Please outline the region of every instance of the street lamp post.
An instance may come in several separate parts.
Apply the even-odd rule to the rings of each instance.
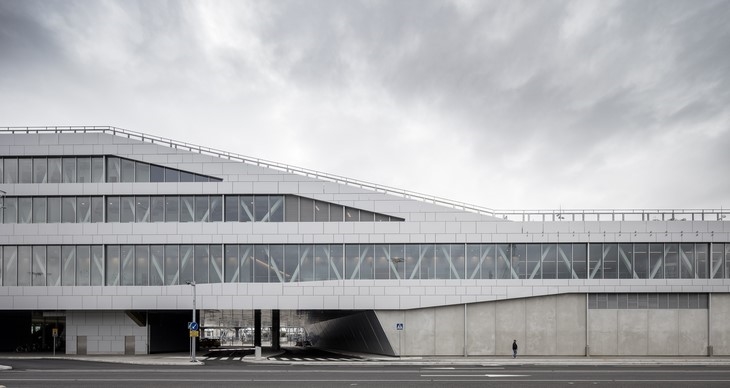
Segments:
[[[196,283],[193,281],[186,281],[187,284],[193,287],[193,299],[192,318],[192,322],[195,323],[196,321]],[[191,334],[191,362],[197,362],[196,357],[196,337]]]

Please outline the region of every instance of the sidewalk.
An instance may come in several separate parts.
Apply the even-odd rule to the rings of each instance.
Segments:
[[[390,365],[417,366],[434,366],[441,367],[471,365],[498,366],[533,365],[550,366],[570,365],[579,366],[611,365],[622,366],[680,365],[711,366],[730,366],[730,357],[567,357],[548,357],[524,356],[514,359],[510,356],[470,357],[391,357],[378,355],[336,352],[344,355],[360,357],[360,360],[324,361],[289,361],[269,360],[268,357],[278,356],[282,352],[263,347],[261,360],[252,355],[246,355],[241,362],[266,365],[357,365],[355,364],[386,366]],[[127,355],[72,355],[43,353],[0,353],[0,359],[57,359],[129,364],[191,367],[205,365],[203,354],[196,355],[198,362],[191,362],[189,352],[126,356]],[[9,369],[0,365],[0,370]]]

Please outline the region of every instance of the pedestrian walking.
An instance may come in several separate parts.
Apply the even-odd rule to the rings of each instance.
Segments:
[[[516,358],[517,356],[518,344],[517,346],[516,339],[514,340],[513,341],[512,348],[513,354],[513,358]]]

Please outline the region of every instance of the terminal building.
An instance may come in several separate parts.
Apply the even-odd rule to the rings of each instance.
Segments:
[[[730,354],[730,212],[723,209],[498,211],[112,127],[0,128],[0,317],[6,330],[0,351],[49,351],[52,346],[67,354],[139,354],[188,350],[192,313],[200,324],[203,336],[234,345],[303,345],[395,356],[498,356],[511,354],[511,342],[516,339],[522,355],[616,356],[673,355],[702,356]]]

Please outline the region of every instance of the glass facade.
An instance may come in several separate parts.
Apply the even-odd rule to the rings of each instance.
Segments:
[[[191,173],[114,156],[97,156],[49,157],[0,157],[0,183],[92,183],[115,182],[218,182],[222,179],[204,175]]]
[[[622,271],[599,271],[592,267],[603,268],[606,255],[614,254],[627,262],[622,266],[635,268],[638,260],[646,260],[642,265],[649,268],[649,257],[640,251],[648,244],[512,244],[267,244],[243,245],[234,244],[134,245],[78,245],[2,246],[0,250],[0,286],[102,285],[176,285],[191,281],[199,283],[244,282],[275,283],[323,280],[395,279],[401,280],[434,279],[618,279]],[[692,271],[694,278],[730,278],[730,244],[695,243],[684,246],[684,253],[678,255],[686,268],[705,269]],[[663,262],[675,260],[669,244],[659,244],[664,255],[654,259]],[[631,278],[639,278],[638,274],[652,274],[645,271],[630,271]],[[593,260],[591,251],[600,253],[599,259]],[[644,279],[661,279],[656,271],[655,277],[640,277]],[[707,261],[706,252],[711,252],[711,260]],[[690,270],[683,273],[688,278]]]
[[[708,309],[708,294],[702,293],[601,293],[599,294],[589,294],[588,305],[589,309]]]
[[[296,196],[268,195],[198,195],[194,196],[120,196],[4,197],[5,208],[0,219],[0,223],[90,223],[113,222],[131,223],[168,222],[220,222],[224,220],[228,222],[291,222],[315,221],[344,222],[342,215],[343,206],[324,202],[316,201],[321,207],[340,210],[340,212],[329,212],[326,217],[300,217],[300,213],[297,209],[294,216],[285,216],[285,210],[293,211],[284,203],[293,201],[298,203],[300,198]],[[403,219],[386,215],[378,214],[380,221],[403,221]]]

